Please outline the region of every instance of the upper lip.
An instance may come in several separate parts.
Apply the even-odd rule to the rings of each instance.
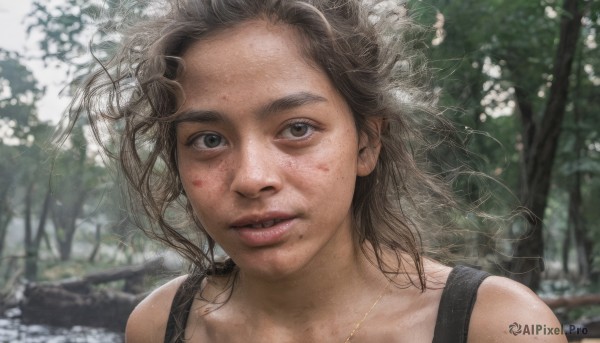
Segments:
[[[286,220],[293,219],[295,216],[292,214],[283,212],[275,211],[270,212],[266,212],[255,214],[245,215],[238,218],[230,223],[230,227],[235,228],[239,228],[259,224],[271,221],[282,220]]]

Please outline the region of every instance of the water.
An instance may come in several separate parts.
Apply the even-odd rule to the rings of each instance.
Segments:
[[[0,343],[124,343],[124,339],[122,334],[112,332],[102,329],[77,326],[70,328],[62,328],[43,325],[24,325],[17,319],[0,318]]]

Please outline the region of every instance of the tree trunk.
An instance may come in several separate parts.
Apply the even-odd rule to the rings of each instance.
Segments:
[[[590,280],[593,244],[588,238],[585,219],[583,212],[582,182],[583,172],[581,169],[582,155],[587,149],[584,143],[584,134],[582,131],[582,126],[584,113],[580,110],[579,99],[581,87],[581,81],[583,77],[583,64],[582,62],[583,54],[580,48],[579,53],[575,88],[573,94],[573,110],[575,126],[575,142],[574,146],[575,156],[575,166],[573,176],[573,182],[569,191],[569,220],[568,225],[572,227],[572,231],[574,235],[574,239],[576,250],[580,281],[585,281]]]
[[[542,300],[552,309],[563,308],[570,309],[574,308],[587,306],[600,305],[600,294],[587,294],[585,295],[567,296],[556,298],[543,298]]]
[[[580,172],[576,172],[575,175],[576,180],[575,184],[569,193],[569,225],[572,225],[575,239],[578,270],[581,281],[589,279],[590,272],[589,263],[587,259],[588,254],[586,250],[585,241],[586,231],[584,227],[584,222],[582,212],[582,202]]]
[[[81,215],[83,211],[83,207],[87,196],[87,190],[82,188],[82,183],[78,182],[79,186],[75,188],[79,190],[79,195],[75,201],[71,204],[62,204],[58,207],[55,201],[53,208],[53,218],[56,234],[56,240],[61,261],[68,261],[71,257],[73,239],[77,228],[77,220]]]
[[[102,327],[123,333],[128,316],[143,297],[125,293],[103,290],[86,294],[72,292],[56,286],[39,286],[35,285],[27,287],[25,294],[26,299],[21,305],[23,313],[22,320],[24,324],[42,324],[67,327],[78,326]]]
[[[24,213],[25,215],[25,233],[24,237],[25,255],[25,278],[30,281],[35,281],[37,277],[37,269],[36,265],[37,257],[37,253],[33,246],[33,230],[32,226],[33,198],[34,187],[35,183],[31,182],[28,186],[26,192],[24,201],[25,209]]]
[[[4,214],[0,214],[0,265],[2,264],[4,252],[4,248],[6,239],[6,235],[8,230],[8,226],[10,222],[12,219],[12,215],[8,213],[2,213]]]
[[[569,275],[569,260],[570,250],[572,238],[572,231],[570,225],[567,225],[567,227],[564,238],[562,248],[562,269],[565,275]]]
[[[157,273],[163,269],[163,260],[159,258],[138,266],[128,266],[91,274],[81,279],[49,283],[29,283],[25,289],[24,298],[20,305],[23,323],[30,324],[43,324],[68,327],[76,325],[96,327],[102,327],[117,331],[124,331],[127,318],[133,309],[147,294],[135,294],[105,289],[98,290],[92,286],[120,280],[143,280],[145,275]]]
[[[33,198],[35,187],[35,181],[33,181],[27,189],[25,200],[25,249],[26,253],[25,270],[25,278],[30,281],[36,281],[38,270],[37,265],[41,241],[45,231],[45,228],[50,205],[51,196],[51,192],[49,188],[46,192],[36,232],[34,235],[32,222]]]
[[[36,251],[39,251],[43,237],[46,235],[45,226],[46,228],[47,219],[50,209],[52,195],[50,187],[48,187],[44,200],[36,234],[33,244],[34,244]]]
[[[8,188],[4,188],[0,196],[0,264],[2,264],[4,252],[5,241],[9,223],[12,219],[13,214],[11,209],[8,203]]]
[[[94,263],[101,244],[101,226],[100,224],[96,224],[94,249],[93,247],[92,252],[89,257],[88,260],[89,263]]]
[[[518,241],[513,260],[510,264],[511,277],[535,290],[539,288],[540,274],[544,267],[542,258],[544,250],[543,231],[542,222],[550,188],[551,172],[555,157],[568,97],[569,82],[574,56],[580,35],[582,14],[581,0],[565,0],[563,6],[563,14],[560,27],[560,36],[554,62],[552,84],[547,99],[546,107],[540,122],[535,123],[532,118],[521,116],[523,127],[523,160],[524,166],[523,191],[521,198],[523,205],[529,209],[532,215],[528,216],[529,226],[525,235]]]

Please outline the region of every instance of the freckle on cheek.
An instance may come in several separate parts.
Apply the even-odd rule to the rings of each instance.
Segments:
[[[200,180],[194,180],[192,183],[195,187],[200,188],[202,187],[203,182]]]

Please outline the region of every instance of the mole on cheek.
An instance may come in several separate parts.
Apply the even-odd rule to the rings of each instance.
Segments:
[[[192,183],[195,187],[200,188],[202,187],[203,182],[201,180],[197,179],[197,180],[192,181]]]

